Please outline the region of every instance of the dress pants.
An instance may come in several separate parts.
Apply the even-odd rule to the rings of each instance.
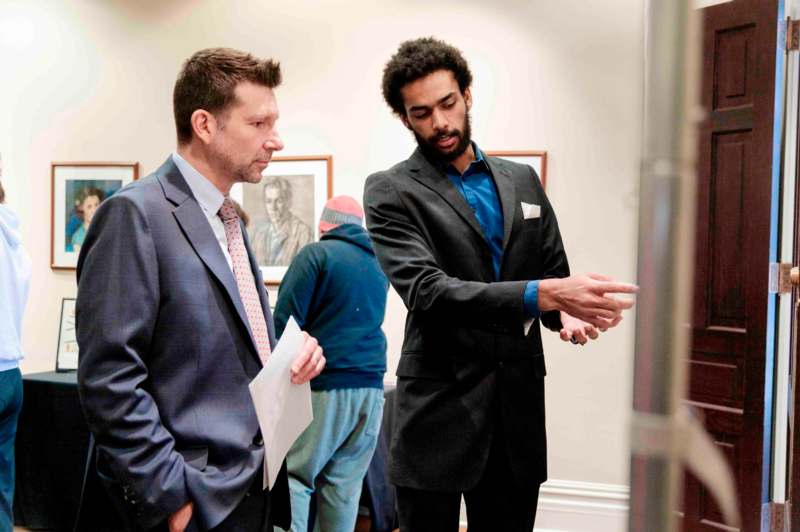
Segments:
[[[463,492],[467,512],[468,532],[529,532],[533,530],[538,500],[539,486],[524,491],[517,484],[510,468],[501,431],[496,430],[486,467],[477,485],[469,491]],[[401,532],[458,532],[459,520],[462,492],[436,492],[396,486],[398,513]]]
[[[11,532],[13,525],[13,498],[15,482],[14,449],[18,418],[22,407],[22,380],[20,370],[16,368],[0,372],[0,532]]]

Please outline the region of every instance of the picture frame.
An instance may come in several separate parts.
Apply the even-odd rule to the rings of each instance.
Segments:
[[[333,159],[331,155],[309,155],[274,157],[262,174],[263,178],[259,184],[238,183],[231,188],[230,196],[240,204],[248,219],[247,228],[251,245],[266,285],[279,285],[291,261],[302,246],[317,241],[319,237],[317,225],[326,201],[333,195]],[[273,223],[272,219],[280,219],[278,224]]]
[[[62,298],[59,330],[56,360],[56,372],[76,371],[78,367],[78,357],[79,351],[76,337],[75,320],[75,298]]]
[[[139,162],[52,162],[51,167],[51,268],[55,270],[75,270],[80,248],[92,217],[99,204],[124,186],[139,178]],[[83,212],[90,213],[88,221]]]
[[[539,177],[543,188],[546,190],[547,175],[547,151],[537,150],[522,150],[518,151],[508,150],[494,150],[485,152],[486,155],[505,159],[530,166],[534,169]]]

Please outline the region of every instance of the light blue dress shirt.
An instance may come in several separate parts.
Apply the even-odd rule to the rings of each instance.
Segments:
[[[172,152],[172,159],[185,179],[192,193],[202,209],[218,242],[229,267],[233,270],[224,224],[218,214],[225,197],[211,182],[176,152]]]

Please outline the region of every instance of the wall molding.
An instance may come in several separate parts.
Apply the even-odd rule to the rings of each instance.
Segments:
[[[598,482],[581,482],[574,480],[547,480],[539,491],[539,508],[536,514],[536,532],[618,532],[628,529],[628,501],[630,494],[628,487],[617,484],[602,484]],[[461,527],[467,528],[467,514],[462,497],[461,504]]]
[[[622,485],[552,479],[541,485],[536,521],[535,532],[618,532],[628,530],[629,486]],[[466,512],[462,497],[460,525],[465,531],[467,526]]]
[[[626,486],[615,484],[605,484],[597,482],[582,482],[574,480],[555,480],[545,482],[539,491],[539,507],[536,513],[536,532],[619,532],[628,529],[628,501],[630,497],[630,489]],[[467,529],[467,514],[462,497],[461,504],[461,527]]]
[[[629,486],[622,485],[553,479],[542,485],[540,492],[536,524],[536,531],[605,532],[619,532],[627,529],[629,498]]]

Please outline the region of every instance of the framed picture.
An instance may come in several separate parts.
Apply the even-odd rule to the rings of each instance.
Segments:
[[[99,204],[123,187],[138,178],[138,163],[51,163],[51,269],[75,269],[79,252],[90,223]]]
[[[327,200],[332,196],[332,156],[328,155],[313,156],[275,157],[264,171],[262,181],[258,184],[235,184],[231,191],[231,197],[239,202],[246,215],[249,239],[266,284],[279,284],[290,263],[301,247],[318,239],[317,223]]]
[[[76,338],[75,321],[75,298],[62,298],[60,325],[58,340],[56,366],[56,371],[58,372],[78,370],[78,346]]]
[[[532,167],[538,175],[544,189],[546,190],[546,175],[547,152],[535,150],[517,151],[499,151],[485,151],[486,155],[491,156],[498,157],[522,164],[526,164]]]

